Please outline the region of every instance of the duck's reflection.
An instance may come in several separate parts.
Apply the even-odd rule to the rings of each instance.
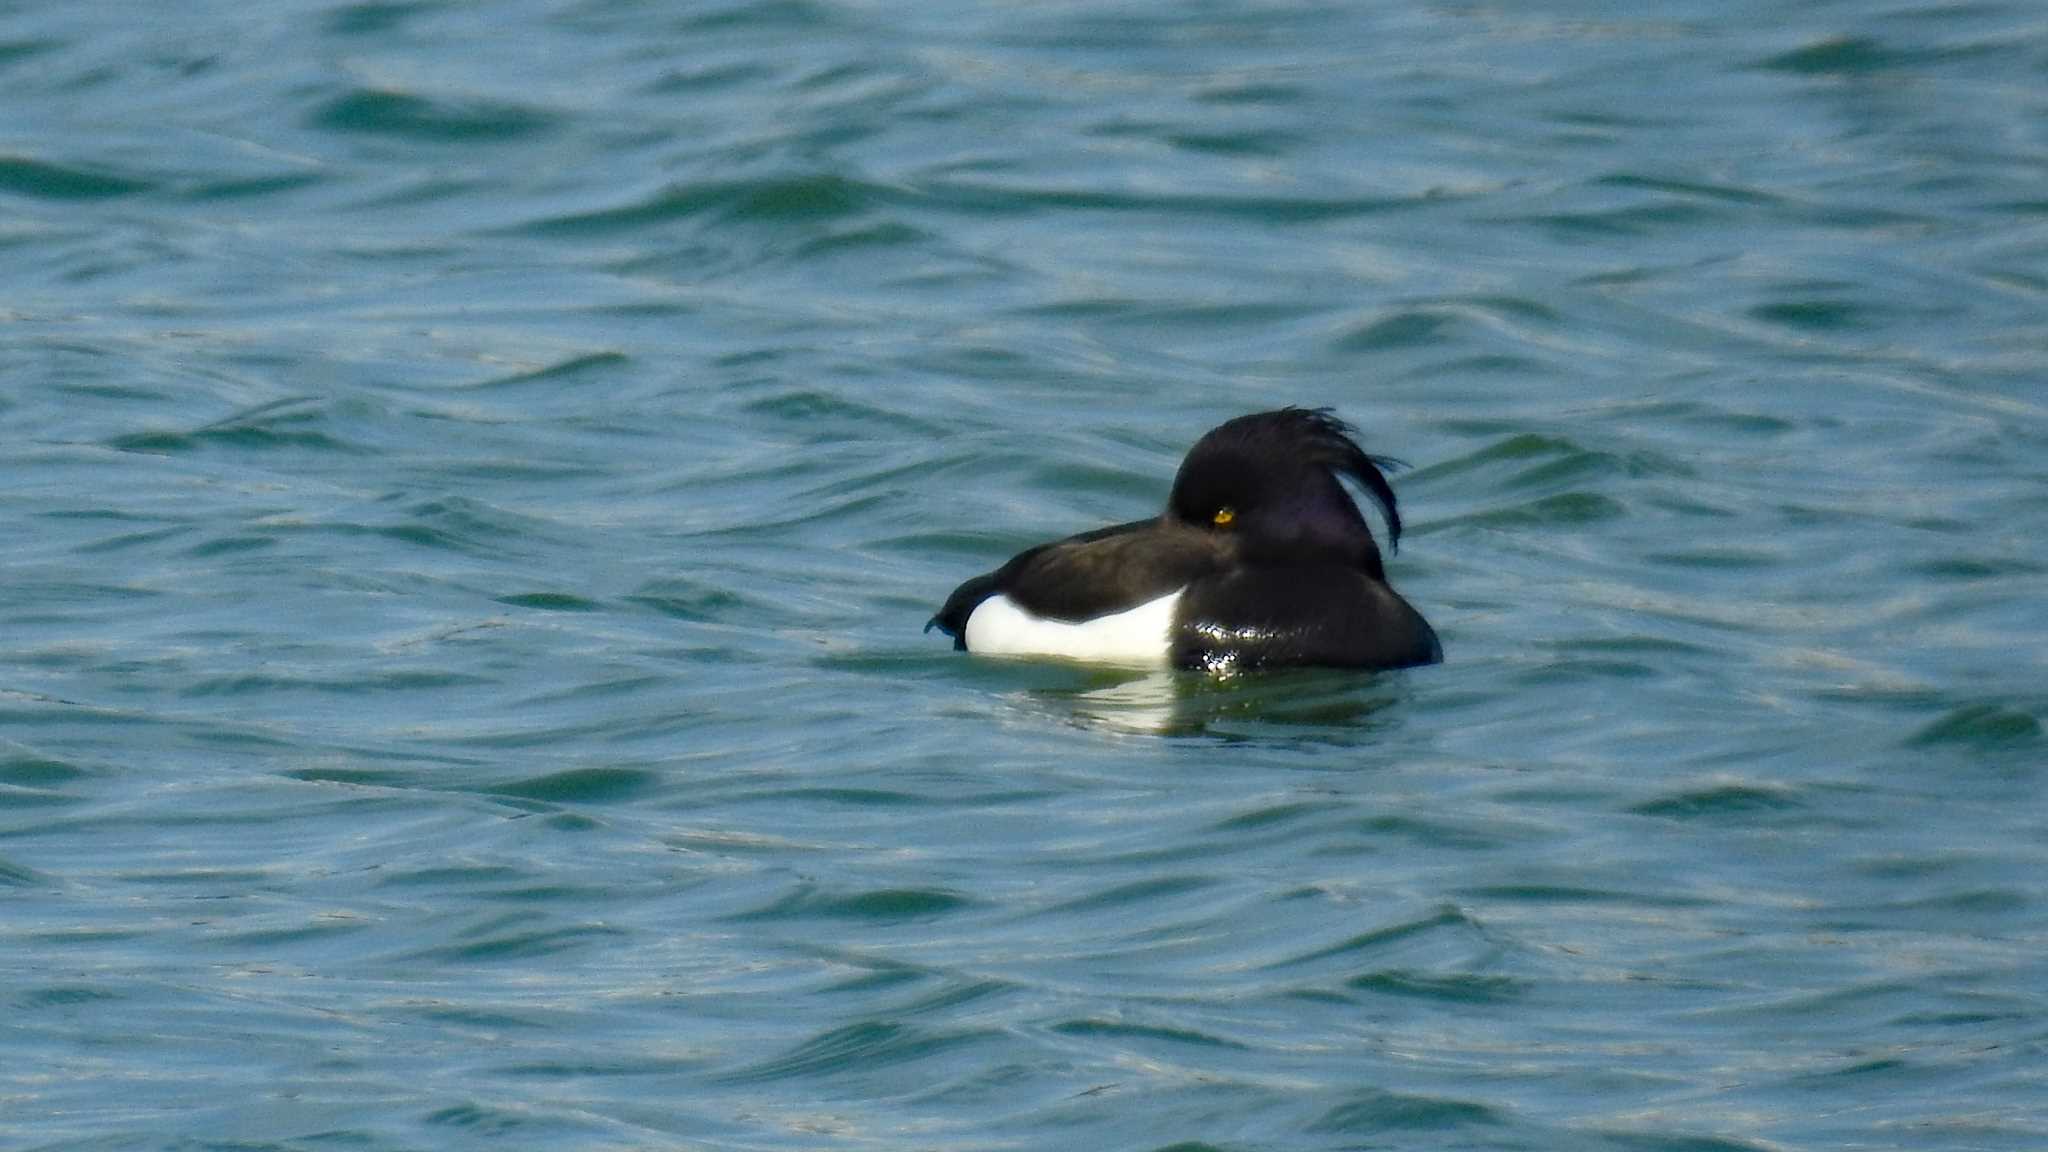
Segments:
[[[1285,735],[1327,739],[1355,738],[1392,722],[1386,711],[1410,693],[1403,674],[1362,675],[1354,672],[1307,670],[1225,676],[1170,670],[1116,672],[1091,669],[1069,684],[1036,686],[1020,691],[1018,699],[1031,708],[1086,726],[1114,732],[1151,735],[1250,738]]]

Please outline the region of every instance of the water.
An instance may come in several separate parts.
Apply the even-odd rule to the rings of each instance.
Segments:
[[[2029,3],[1393,6],[529,2],[0,7],[0,539],[0,1145],[12,1148],[941,1148],[2036,1149],[2048,1143],[2048,837],[2043,831],[2048,445],[2048,25]],[[1394,457],[1409,533],[1391,574],[1444,636],[1443,667],[1377,678],[1307,672],[1217,684],[968,660],[918,629],[952,585],[1035,541],[1151,512],[1188,443],[1227,416],[1290,402],[1333,405]]]

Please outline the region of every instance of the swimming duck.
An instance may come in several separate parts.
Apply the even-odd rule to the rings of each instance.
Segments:
[[[1065,658],[1099,663],[1180,667],[1218,672],[1305,665],[1388,670],[1441,661],[1439,639],[1421,614],[1387,584],[1381,555],[1365,518],[1338,478],[1348,475],[1384,514],[1390,549],[1397,545],[1402,523],[1384,469],[1395,462],[1363,452],[1351,427],[1326,409],[1288,408],[1237,417],[1209,431],[1194,444],[1175,475],[1165,511],[1158,517],[1107,527],[1026,549],[998,569],[960,584],[928,624],[953,637],[955,649],[986,655]]]

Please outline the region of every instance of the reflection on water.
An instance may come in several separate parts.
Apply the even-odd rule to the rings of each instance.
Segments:
[[[1155,670],[1144,672],[1100,672],[1084,677],[1081,686],[1026,689],[1021,698],[1050,715],[1108,731],[1171,736],[1211,736],[1227,740],[1252,738],[1340,742],[1369,742],[1378,714],[1399,703],[1407,694],[1405,678],[1430,672],[1357,673],[1338,670],[1300,670],[1223,676],[1176,670]]]

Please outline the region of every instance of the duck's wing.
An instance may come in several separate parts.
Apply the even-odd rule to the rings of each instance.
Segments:
[[[1120,611],[1174,592],[1218,570],[1221,560],[1218,543],[1205,534],[1153,518],[1104,528],[1030,548],[995,571],[968,580],[955,590],[925,628],[936,627],[955,639],[955,649],[963,649],[966,623],[977,605],[1000,593],[1031,614],[1053,620],[1077,622]]]
[[[1239,567],[1191,584],[1177,605],[1170,658],[1177,667],[1219,670],[1304,666],[1391,669],[1441,662],[1442,648],[1434,630],[1412,606],[1386,584],[1357,569],[1338,565]]]

